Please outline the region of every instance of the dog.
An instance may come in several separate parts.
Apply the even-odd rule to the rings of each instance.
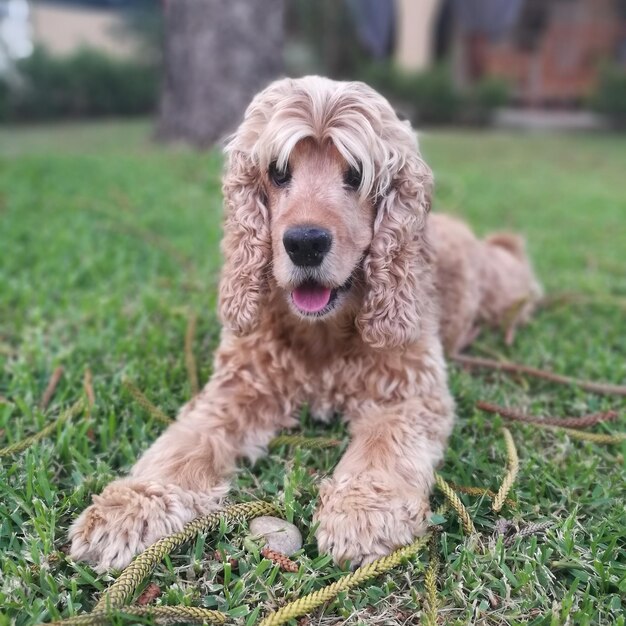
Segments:
[[[278,431],[293,427],[303,404],[315,418],[326,421],[338,413],[348,421],[351,440],[333,475],[321,483],[315,519],[318,547],[340,563],[363,564],[388,553],[426,531],[435,467],[441,462],[454,419],[454,403],[449,391],[441,335],[437,280],[444,291],[448,269],[435,270],[435,247],[429,241],[428,219],[433,181],[431,171],[420,155],[414,133],[379,93],[360,82],[338,82],[316,76],[276,81],[255,97],[226,149],[227,162],[224,180],[225,218],[222,246],[224,261],[219,290],[219,311],[223,327],[212,376],[202,391],[182,408],[176,420],[138,460],[128,476],[110,483],[70,528],[72,558],[89,562],[98,572],[126,566],[133,556],[164,535],[180,530],[185,523],[220,506],[239,458],[258,459]],[[450,336],[454,348],[466,342],[474,325],[464,321]]]

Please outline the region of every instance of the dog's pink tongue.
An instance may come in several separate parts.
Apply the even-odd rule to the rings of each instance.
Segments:
[[[293,300],[296,306],[303,311],[310,313],[315,313],[320,311],[326,307],[330,300],[331,294],[331,289],[319,285],[311,284],[305,284],[293,290],[292,295]]]

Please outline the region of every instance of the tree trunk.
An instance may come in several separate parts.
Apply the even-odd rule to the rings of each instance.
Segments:
[[[184,141],[200,147],[211,145],[235,128],[252,96],[282,71],[283,17],[283,0],[163,0],[165,36],[164,73],[157,135],[165,141]]]

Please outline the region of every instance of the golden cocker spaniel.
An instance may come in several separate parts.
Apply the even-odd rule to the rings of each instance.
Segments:
[[[426,226],[432,190],[432,173],[419,154],[413,130],[398,118],[386,99],[364,84],[307,77],[276,81],[254,98],[228,147],[224,190],[226,215],[223,242],[224,264],[219,293],[223,330],[213,375],[201,393],[181,409],[177,419],[140,458],[128,477],[113,481],[73,523],[71,556],[89,561],[98,571],[125,566],[135,554],[197,516],[219,507],[239,458],[257,459],[278,430],[294,427],[301,405],[307,404],[313,416],[326,421],[339,412],[349,423],[351,441],[333,476],[322,484],[316,516],[318,546],[339,562],[364,563],[385,554],[426,530],[430,491],[453,424],[454,406],[448,387],[440,332],[439,297],[446,313],[441,334],[451,350],[467,344],[485,306],[484,267],[463,274],[452,266],[469,262],[458,247],[467,244],[480,258],[486,245],[458,228]],[[506,261],[530,277],[523,286],[530,295],[534,280],[525,256],[510,254]],[[450,249],[455,260],[437,271],[434,255]],[[467,312],[452,310],[471,291]],[[428,242],[442,229],[441,246]],[[450,294],[452,309],[446,309],[446,292]],[[489,289],[498,289],[491,276]]]

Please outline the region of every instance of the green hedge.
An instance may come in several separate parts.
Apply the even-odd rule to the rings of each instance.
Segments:
[[[465,90],[461,90],[455,85],[448,67],[443,65],[421,73],[406,73],[388,64],[380,64],[366,67],[360,72],[360,78],[382,92],[393,101],[409,111],[413,122],[420,124],[460,124],[483,125],[489,123],[495,109],[505,105],[509,99],[509,91],[506,83],[496,79],[486,79]]]
[[[27,121],[77,117],[138,115],[153,111],[156,105],[158,89],[158,72],[156,67],[128,61],[114,59],[94,50],[83,49],[67,57],[59,58],[51,56],[42,49],[37,49],[31,56],[18,63],[16,76],[9,80],[0,78],[0,119],[7,121]]]
[[[594,109],[607,117],[613,127],[626,131],[626,68],[617,66],[607,66],[601,72],[598,86],[596,92],[592,98],[591,104]]]

